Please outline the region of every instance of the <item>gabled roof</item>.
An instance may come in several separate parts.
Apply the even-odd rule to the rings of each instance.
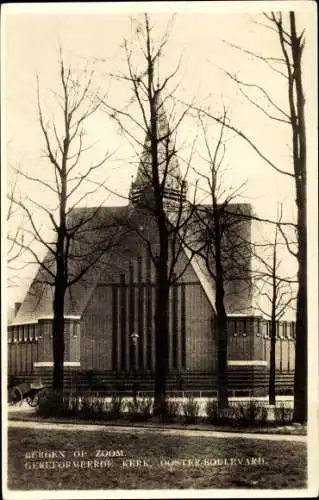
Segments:
[[[73,210],[68,219],[68,228],[76,228],[76,239],[72,242],[71,255],[69,262],[69,278],[75,278],[88,266],[88,271],[70,288],[66,290],[65,305],[65,316],[81,317],[91,296],[99,280],[100,275],[104,267],[112,264],[110,250],[116,246],[116,252],[124,252],[125,245],[120,245],[129,230],[127,223],[133,215],[137,206],[128,205],[123,207],[101,207],[77,208]],[[186,185],[183,181],[176,155],[174,153],[175,146],[173,137],[170,132],[169,125],[162,101],[158,93],[156,105],[157,107],[159,179],[160,183],[166,174],[163,192],[163,198],[165,202],[167,220],[174,226],[174,206],[186,198],[185,189]],[[13,322],[22,323],[33,321],[46,317],[52,317],[52,306],[53,300],[52,285],[47,285],[52,279],[47,271],[41,265]],[[153,200],[152,167],[150,145],[150,139],[147,135],[135,181],[132,185],[130,198],[133,202],[143,198],[143,192],[147,195],[145,199],[149,201],[148,193]],[[182,249],[201,285],[213,309],[215,308],[215,289],[214,284],[203,259],[196,255],[190,260],[190,252],[184,245]],[[49,270],[55,265],[52,253],[48,252],[45,261]],[[203,204],[203,211],[208,210],[209,206]]]
[[[107,267],[112,268],[112,254],[115,250],[118,257],[123,253],[123,259],[127,257],[125,248],[129,247],[128,228],[127,221],[137,213],[132,206],[119,207],[82,208],[75,210],[69,222],[70,228],[82,220],[88,220],[84,227],[78,243],[73,250],[73,258],[70,262],[70,276],[76,276],[88,259],[95,255],[91,250],[98,251],[102,244],[105,244],[105,251],[96,265],[91,267],[83,277],[67,290],[65,302],[65,317],[81,317],[95,288],[99,282],[101,274]],[[53,300],[52,287],[47,285],[48,275],[40,266],[38,272],[15,318],[13,323],[20,324],[38,320],[39,318],[52,317],[52,304]],[[191,266],[209,301],[215,311],[215,288],[214,283],[206,267],[204,260],[200,257],[195,255],[191,260]],[[182,250],[187,259],[190,260],[191,255],[189,250],[184,246]],[[234,312],[230,307],[228,312]],[[80,257],[85,254],[85,258]]]
[[[69,262],[69,275],[71,279],[77,276],[85,268],[91,265],[93,261],[99,257],[98,261],[88,269],[86,273],[71,287],[67,289],[65,300],[65,316],[81,316],[85,308],[91,294],[95,287],[107,255],[107,251],[114,247],[124,236],[126,228],[123,222],[128,215],[129,210],[128,206],[120,207],[94,207],[74,209],[68,220],[68,227],[72,228],[81,223],[83,224],[77,234],[77,240],[74,241]],[[52,280],[49,273],[40,265],[38,271],[12,323],[19,324],[38,320],[40,318],[47,318],[52,317],[53,289],[49,284]],[[52,256],[49,251],[45,258],[49,268],[53,268]]]
[[[190,260],[190,264],[201,285],[214,312],[216,312],[215,306],[215,302],[216,296],[215,289],[213,281],[206,268],[204,260],[197,255],[194,255],[191,259],[191,251],[184,246],[183,250],[184,250],[186,257]]]

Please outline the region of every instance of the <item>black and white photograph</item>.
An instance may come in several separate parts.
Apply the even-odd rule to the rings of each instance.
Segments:
[[[134,2],[3,4],[1,20],[1,230],[2,457],[3,495],[4,499],[309,497],[318,495],[318,302],[317,7],[314,1],[275,2]]]

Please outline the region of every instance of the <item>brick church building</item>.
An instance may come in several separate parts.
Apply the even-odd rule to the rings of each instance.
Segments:
[[[126,220],[140,231],[126,231],[119,244],[109,248],[97,266],[93,268],[67,291],[65,303],[65,384],[80,387],[105,387],[111,390],[116,386],[124,389],[132,377],[138,378],[141,390],[150,389],[154,380],[155,360],[155,327],[154,322],[155,288],[155,270],[147,245],[157,246],[157,236],[153,217],[141,205],[150,195],[149,173],[142,158],[130,192],[128,205],[123,207],[77,208],[72,216],[80,217],[91,212],[98,221],[120,220],[126,228]],[[216,389],[216,374],[217,358],[214,322],[215,314],[215,294],[214,283],[206,268],[205,262],[198,256],[191,258],[189,250],[183,246],[179,254],[174,271],[179,278],[170,288],[169,309],[169,366],[168,389],[172,391],[179,389],[215,394]],[[250,263],[247,261],[247,274],[240,283],[230,281],[225,283],[225,300],[228,319],[228,351],[229,389],[231,395],[265,395],[267,391],[270,347],[269,322],[255,314],[249,276]],[[8,330],[8,374],[24,379],[41,378],[48,382],[52,376],[52,288],[40,284],[44,272],[41,266]],[[280,322],[277,333],[276,356],[278,392],[292,387],[294,365],[295,335],[293,322]],[[181,177],[175,163],[167,175],[164,194],[168,212],[176,199],[180,199],[179,186],[175,180]],[[251,236],[251,221],[246,216],[237,228],[249,242]],[[234,205],[247,215],[251,209],[250,204]]]

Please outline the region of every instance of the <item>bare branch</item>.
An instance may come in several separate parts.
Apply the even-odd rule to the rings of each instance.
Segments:
[[[39,183],[45,188],[50,190],[54,193],[56,194],[59,192],[48,182],[47,182],[40,178],[32,176],[19,169],[15,169],[16,172],[24,178],[33,182]]]
[[[265,155],[254,143],[246,134],[239,129],[230,124],[225,122],[225,127],[234,132],[246,142],[257,154],[263,160],[276,171],[289,177],[294,178],[294,174],[283,170],[278,167],[267,157]],[[209,112],[203,109],[193,105],[191,105],[190,108],[196,111],[202,113],[209,118],[221,125],[223,124],[222,118],[215,116]]]
[[[272,63],[285,63],[285,61],[283,58],[273,57],[266,57],[244,48],[225,40],[222,41],[229,46],[238,50],[263,62],[271,68],[271,70],[276,72],[285,78],[287,78],[287,75],[281,71],[274,67]]]
[[[259,85],[258,84],[245,82],[241,80],[227,71],[220,68],[227,76],[237,84],[240,85],[250,88],[254,88],[258,89],[261,93],[261,94],[265,96],[268,102],[279,112],[288,119],[286,120],[288,121],[282,120],[289,123],[290,123],[290,116],[281,108],[276,104],[265,89]]]

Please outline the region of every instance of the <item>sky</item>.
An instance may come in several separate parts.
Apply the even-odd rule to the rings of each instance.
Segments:
[[[20,168],[29,175],[37,175],[50,182],[48,164],[42,153],[44,145],[37,114],[36,75],[39,79],[41,104],[47,119],[59,120],[59,111],[52,91],[59,91],[59,48],[62,48],[64,62],[72,66],[79,75],[85,66],[94,70],[93,89],[115,107],[120,107],[129,100],[132,91],[125,81],[120,83],[113,75],[126,73],[127,67],[123,50],[124,39],[133,44],[133,58],[138,68],[141,62],[135,37],[136,24],[131,19],[138,19],[146,6],[135,4],[42,4],[38,7],[33,4],[7,5],[2,21],[2,50],[4,72],[2,78],[3,101],[2,128],[3,137],[2,162],[6,184],[12,183],[14,168]],[[220,113],[223,105],[227,107],[232,124],[242,130],[283,170],[292,171],[290,131],[288,125],[268,119],[256,106],[248,102],[225,72],[229,72],[244,81],[264,86],[279,106],[287,110],[287,92],[284,79],[262,62],[230,45],[237,45],[267,57],[280,57],[278,41],[275,33],[262,25],[265,21],[261,11],[268,7],[261,2],[224,2],[156,3],[147,6],[154,29],[154,40],[160,39],[174,14],[168,42],[161,61],[160,74],[162,78],[172,72],[181,58],[180,68],[175,80],[179,85],[176,95],[179,101],[194,102],[215,113]],[[292,179],[274,172],[235,134],[228,133],[225,161],[227,167],[226,182],[228,186],[241,184],[247,181],[241,200],[252,203],[255,212],[262,217],[275,218],[278,204],[283,203],[286,220],[293,220],[295,212],[294,201],[294,185]],[[113,154],[98,174],[97,180],[106,182],[109,187],[122,196],[107,195],[103,189],[81,203],[88,205],[118,205],[124,203],[137,168],[135,153],[106,112],[101,110],[88,123],[86,141],[93,145],[80,167],[86,169],[86,162],[97,162],[108,152]],[[306,99],[306,113],[308,130],[312,130],[316,120],[316,95],[314,87],[316,76],[314,3],[293,1],[296,12],[297,28],[305,28],[306,44],[304,55],[304,84]],[[177,142],[181,148],[181,154],[187,159],[196,131],[194,119],[186,118],[180,128]],[[22,300],[34,272],[32,266],[19,271],[19,285],[8,290],[8,304]],[[54,201],[44,189],[20,178],[18,182],[19,192],[24,197],[32,192],[39,201],[54,210]],[[203,145],[199,139],[196,169],[205,169]],[[315,137],[310,133],[308,158],[311,165],[315,166],[316,158],[313,152]],[[252,100],[261,105],[266,104],[254,87],[249,89]],[[212,142],[219,131],[209,122],[207,126]],[[49,224],[36,213],[42,231],[49,231]],[[8,230],[13,230],[19,219],[13,217]],[[290,2],[283,2],[277,6],[287,10]],[[294,270],[294,264],[287,255],[287,266]],[[190,186],[196,181],[194,172],[189,179]],[[310,179],[316,180],[316,175],[310,171]],[[310,204],[314,196],[310,193]]]

